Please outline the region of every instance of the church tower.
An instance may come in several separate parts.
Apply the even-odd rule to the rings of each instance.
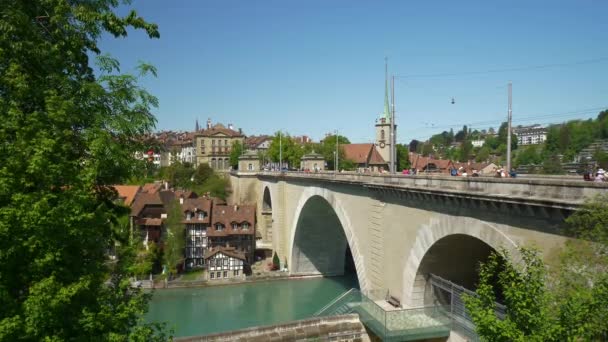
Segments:
[[[380,117],[376,121],[376,126],[375,124],[376,132],[375,144],[377,150],[384,160],[389,164],[390,158],[390,153],[392,141],[391,140],[391,114],[389,104],[389,97],[387,64],[385,62],[385,89],[384,110]]]

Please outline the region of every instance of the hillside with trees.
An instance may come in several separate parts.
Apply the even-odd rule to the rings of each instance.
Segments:
[[[512,134],[511,144],[513,167],[533,165],[537,167],[529,169],[533,172],[554,173],[564,173],[562,164],[575,162],[580,163],[580,168],[584,169],[594,165],[586,165],[589,161],[578,158],[579,153],[596,141],[608,139],[608,110],[603,110],[595,119],[581,120],[571,120],[564,123],[550,125],[547,129],[547,137],[545,143],[534,145],[518,146],[516,134]],[[507,123],[503,122],[496,133],[493,128],[486,130],[472,130],[465,125],[462,129],[456,132],[452,130],[433,135],[426,141],[411,140],[410,151],[416,152],[426,156],[462,162],[470,161],[483,162],[492,162],[503,165],[506,161],[507,141]],[[592,153],[592,161],[597,163],[600,167],[608,168],[608,153],[599,149]],[[474,147],[472,141],[483,141],[483,145]]]

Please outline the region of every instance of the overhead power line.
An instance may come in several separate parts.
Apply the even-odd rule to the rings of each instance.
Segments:
[[[588,114],[597,114],[598,112],[608,108],[608,105],[603,107],[598,107],[585,109],[574,111],[558,113],[546,114],[526,115],[514,118],[513,121],[518,122],[550,119],[562,117],[577,116]],[[498,123],[499,124],[507,120],[497,115],[496,119],[464,123],[447,124],[443,125],[420,126],[416,129],[412,129],[411,131],[418,131],[423,128],[435,129],[456,128],[462,127],[463,125],[467,125],[469,127],[476,126],[489,125]]]
[[[608,57],[599,57],[601,58],[590,59],[567,63],[561,63],[526,66],[514,67],[510,68],[494,69],[479,71],[470,71],[450,73],[421,74],[414,74],[396,75],[395,77],[400,79],[423,78],[449,77],[456,76],[476,75],[483,74],[500,73],[504,72],[523,71],[562,67],[566,67],[589,64],[608,62]]]

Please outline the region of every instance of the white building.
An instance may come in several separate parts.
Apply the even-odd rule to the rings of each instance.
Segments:
[[[530,145],[541,144],[546,141],[547,135],[547,129],[537,124],[538,125],[526,126],[518,126],[513,128],[513,132],[517,137],[518,141],[518,145]]]
[[[471,142],[474,148],[475,147],[482,147],[484,144],[485,143],[485,139],[480,139],[478,140],[472,140]]]
[[[244,253],[238,251],[233,247],[216,247],[208,250],[205,254],[205,262],[207,266],[207,280],[217,280],[233,278],[243,278],[245,277],[243,268],[245,257]]]

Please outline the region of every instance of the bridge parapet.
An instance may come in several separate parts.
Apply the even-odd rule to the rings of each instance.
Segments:
[[[335,183],[345,183],[378,189],[413,192],[455,197],[464,197],[472,199],[483,199],[502,202],[548,206],[566,209],[574,209],[582,204],[587,199],[606,192],[608,188],[608,183],[596,183],[579,180],[552,178],[500,178],[478,177],[456,177],[436,175],[419,175],[413,176],[377,174],[343,173],[262,172],[261,172],[257,177],[290,180],[305,180]]]

